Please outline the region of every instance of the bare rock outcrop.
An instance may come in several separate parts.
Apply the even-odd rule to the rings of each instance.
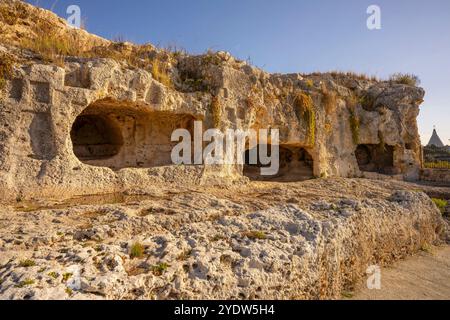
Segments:
[[[68,26],[54,14],[17,0],[1,0],[0,9],[0,299],[312,299],[339,298],[343,290],[351,289],[364,275],[369,265],[384,265],[445,240],[446,226],[439,211],[427,195],[401,180],[418,180],[421,164],[421,149],[416,120],[425,91],[409,82],[383,81],[352,73],[270,74],[224,52],[210,52],[195,56],[145,45],[112,42]],[[280,169],[275,176],[262,176],[259,169],[263,164],[174,165],[170,154],[177,142],[171,141],[172,132],[178,128],[193,132],[196,123],[201,123],[204,129],[279,129]]]
[[[399,183],[353,179],[319,179],[297,184],[253,184],[251,188],[243,186],[228,190],[218,189],[177,189],[160,187],[156,193],[128,200],[120,204],[97,204],[55,207],[4,208],[0,214],[0,299],[250,299],[340,299],[343,291],[351,291],[366,275],[367,268],[373,265],[384,266],[434,244],[442,243],[445,227],[440,213],[427,195],[419,191],[405,190]]]
[[[191,129],[193,121],[202,121],[204,128],[243,129],[271,128],[280,130],[281,170],[272,180],[298,181],[314,177],[382,177],[414,180],[418,178],[421,159],[421,149],[416,120],[424,94],[423,89],[410,85],[377,80],[351,74],[269,74],[223,52],[192,56],[179,52],[167,52],[153,47],[111,42],[65,26],[63,21],[50,13],[18,1],[7,1],[1,5],[3,16],[0,25],[4,31],[0,53],[13,61],[11,73],[5,78],[1,105],[0,178],[0,198],[9,200],[36,197],[69,197],[73,195],[125,191],[132,185],[148,185],[156,181],[210,184],[242,180],[246,176],[251,179],[264,179],[245,166],[173,166],[169,153],[174,145],[169,138],[175,128]],[[35,39],[43,24],[53,30],[68,48],[63,52],[49,52],[39,46],[30,46],[28,39]],[[16,17],[5,20],[6,12]],[[77,51],[70,50],[75,42]]]

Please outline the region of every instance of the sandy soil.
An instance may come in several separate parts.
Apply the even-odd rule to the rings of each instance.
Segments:
[[[415,256],[399,262],[390,268],[382,268],[381,279],[382,286],[381,290],[371,290],[364,288],[355,295],[352,299],[365,300],[402,300],[406,299],[411,300],[446,300],[450,299],[450,246],[435,248],[420,253]]]

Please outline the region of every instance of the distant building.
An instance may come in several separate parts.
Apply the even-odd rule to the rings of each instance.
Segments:
[[[440,148],[444,148],[445,146],[444,144],[437,133],[436,129],[434,129],[433,132],[432,136],[427,146],[428,147],[434,146]]]

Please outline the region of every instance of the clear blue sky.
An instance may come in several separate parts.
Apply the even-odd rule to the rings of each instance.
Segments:
[[[252,63],[270,72],[305,72],[337,70],[358,72],[376,75],[384,78],[395,72],[405,72],[418,74],[427,93],[418,122],[423,142],[427,142],[435,124],[444,143],[449,144],[450,130],[450,0],[444,0],[239,0],[58,0],[29,0],[28,2],[53,10],[62,17],[67,17],[66,8],[74,3],[79,6],[88,31],[109,39],[120,38],[138,43],[150,42],[159,46],[176,45],[192,53],[200,53],[208,49],[225,50],[242,59],[250,58]],[[382,16],[382,29],[375,31],[367,30],[367,7],[372,4],[380,5]]]

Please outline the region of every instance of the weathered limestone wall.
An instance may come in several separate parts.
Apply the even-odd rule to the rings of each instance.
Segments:
[[[129,172],[146,185],[155,180],[181,182],[216,183],[217,179],[207,178],[212,172],[224,182],[242,178],[243,167],[204,168],[183,167],[184,175],[171,174],[182,168],[170,165],[170,151],[174,144],[170,142],[170,134],[177,128],[191,128],[194,120],[203,120],[205,129],[214,127],[240,129],[276,128],[280,130],[280,144],[291,154],[282,161],[281,181],[289,181],[297,179],[289,168],[294,167],[292,156],[298,149],[307,155],[308,162],[297,168],[300,173],[310,169],[315,177],[332,176],[352,177],[364,175],[364,170],[411,179],[417,179],[420,165],[420,146],[416,120],[419,105],[424,94],[422,89],[404,85],[353,79],[349,76],[315,75],[304,77],[300,75],[272,75],[247,65],[236,67],[234,58],[224,53],[219,53],[220,64],[205,62],[205,57],[185,57],[178,65],[179,72],[198,72],[209,88],[209,92],[183,90],[166,87],[154,79],[148,71],[128,69],[111,59],[72,59],[64,68],[35,62],[16,67],[14,77],[7,83],[0,121],[3,134],[0,173],[3,199],[56,196],[67,196],[89,193],[124,191]],[[83,116],[101,117],[111,125],[109,132],[117,131],[120,137],[110,144],[105,139],[99,149],[103,148],[104,159],[90,159],[87,147],[74,140],[74,123]],[[357,149],[371,150],[364,161],[358,165]],[[302,110],[301,99],[310,99],[312,110]],[[371,97],[370,108],[360,102],[362,97]],[[378,158],[392,158],[392,161],[376,163]],[[211,108],[214,98],[218,107]],[[374,154],[389,153],[380,157]],[[299,173],[298,179],[305,176]]]
[[[282,154],[280,173],[270,179],[281,181],[297,181],[313,177],[389,177],[399,179],[418,179],[421,160],[420,142],[416,120],[424,94],[422,88],[388,81],[380,81],[352,74],[334,73],[304,75],[298,74],[271,74],[236,59],[226,52],[211,53],[195,56],[156,49],[151,45],[139,47],[126,43],[113,43],[82,31],[68,28],[63,20],[48,12],[18,1],[9,0],[1,5],[2,12],[8,12],[8,19],[1,18],[0,55],[14,61],[11,74],[3,80],[0,99],[0,200],[10,200],[37,197],[70,197],[74,195],[122,191],[137,187],[144,190],[155,182],[167,182],[205,184],[228,183],[249,179],[264,180],[252,166],[173,166],[170,160],[170,151],[174,145],[170,140],[171,131],[180,128],[192,130],[193,120],[202,121],[204,129],[279,129]],[[44,27],[75,45],[71,55],[57,56],[28,49],[31,41],[37,41]]]

